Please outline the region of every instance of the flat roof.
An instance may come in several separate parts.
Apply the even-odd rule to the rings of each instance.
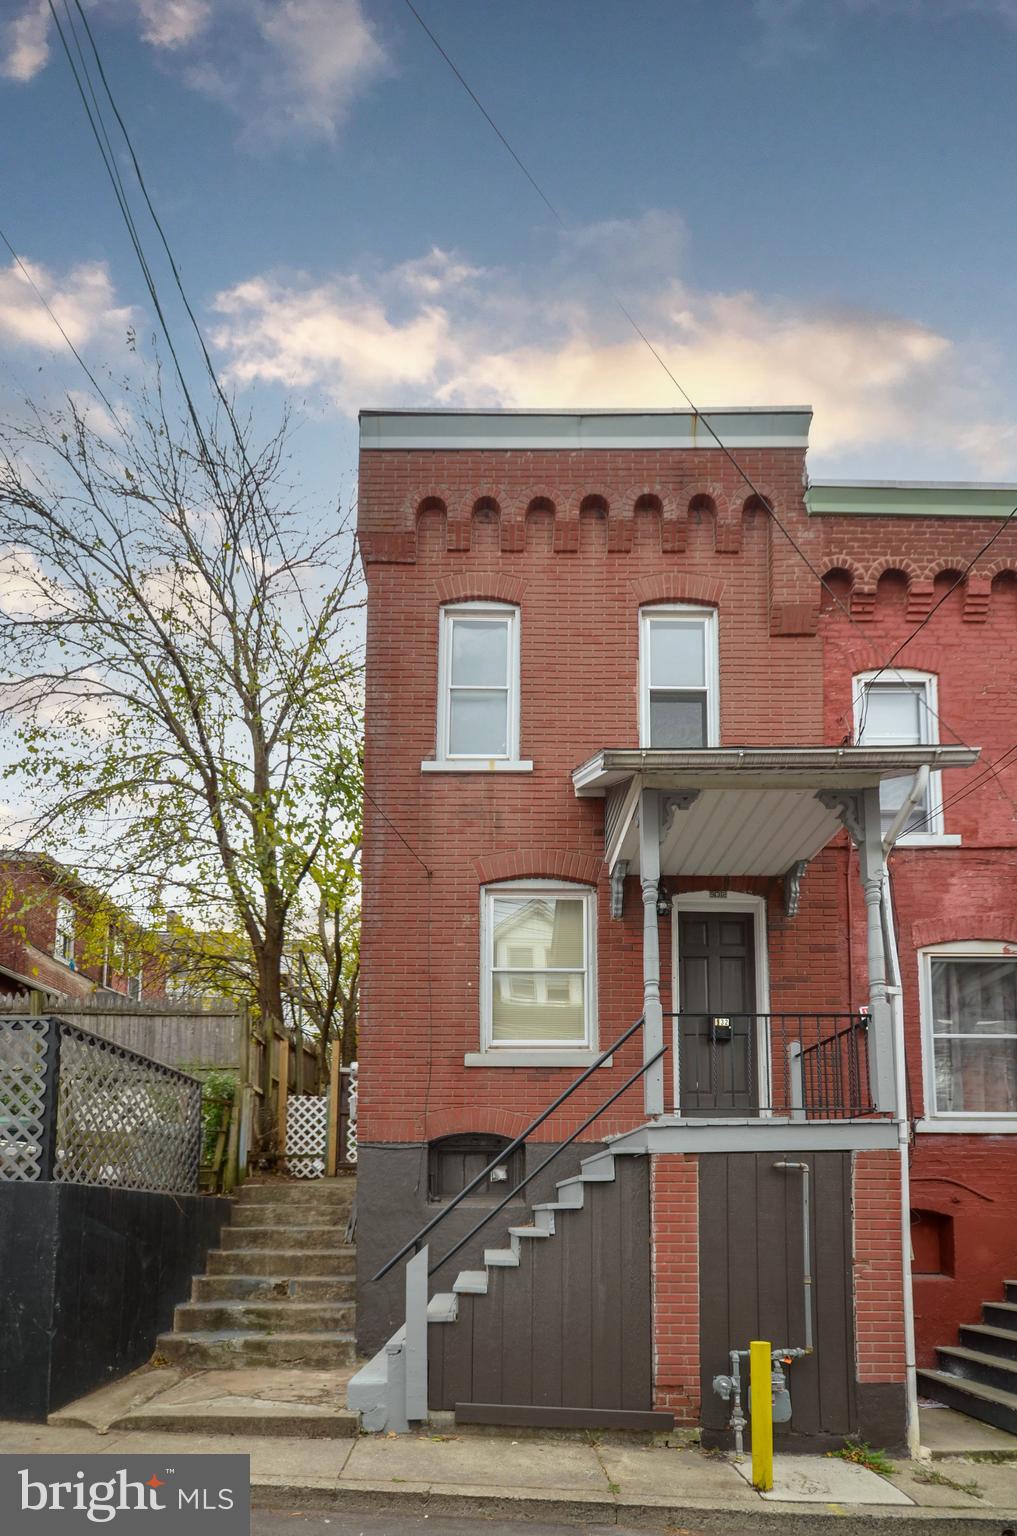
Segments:
[[[810,406],[748,407],[724,406],[669,410],[553,409],[400,409],[366,408],[359,412],[361,449],[368,450],[462,450],[526,448],[531,450],[650,449],[717,449],[710,427],[726,448],[807,448],[812,412]]]
[[[809,515],[847,515],[907,517],[1006,518],[1017,506],[1017,484],[978,482],[871,480],[810,480],[804,498]]]
[[[969,766],[978,760],[980,747],[929,745],[901,747],[875,746],[811,747],[787,746],[680,749],[655,748],[639,749],[604,748],[573,771],[574,792],[578,797],[601,796],[609,788],[639,773],[647,787],[710,786],[754,780],[762,784],[795,785],[808,789],[825,788],[849,789],[876,785],[884,778],[914,773],[923,765],[938,769]]]

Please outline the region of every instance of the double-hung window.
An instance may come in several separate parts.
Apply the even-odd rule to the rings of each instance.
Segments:
[[[927,1059],[927,1114],[939,1117],[1017,1116],[1017,955],[1005,952],[1013,947],[1000,944],[957,943],[923,954],[923,1005]]]
[[[531,1047],[589,1048],[595,1045],[594,892],[588,888],[543,881],[488,886],[483,893],[482,930],[482,1032],[484,1049]]]
[[[62,897],[57,900],[56,912],[54,956],[66,965],[73,966],[75,945],[75,910],[72,904]]]
[[[711,610],[674,606],[642,610],[640,617],[640,746],[679,749],[712,747],[719,744],[719,698],[716,613]]]
[[[439,647],[439,679],[436,763],[424,765],[469,767],[528,766],[519,763],[519,609],[503,604],[465,603],[442,608]]]
[[[855,678],[854,710],[858,745],[900,747],[936,744],[938,740],[938,723],[936,681],[935,675],[911,671],[896,671],[882,674],[861,674]],[[924,798],[915,803],[900,834],[901,838],[939,836],[943,830],[941,779],[939,772],[931,772]],[[912,787],[914,775],[907,775],[883,780],[880,786],[881,817],[884,834],[889,830]]]

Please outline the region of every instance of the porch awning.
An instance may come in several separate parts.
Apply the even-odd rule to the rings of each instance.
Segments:
[[[827,795],[878,786],[881,780],[915,774],[924,765],[933,770],[971,766],[979,757],[979,749],[964,746],[846,747],[736,747],[690,750],[648,749],[604,749],[572,772],[576,797],[605,797],[605,857],[611,870],[623,859],[631,875],[639,871],[638,808],[642,789],[661,790],[660,871],[666,875],[781,875],[818,853],[842,827],[837,805],[826,803]]]

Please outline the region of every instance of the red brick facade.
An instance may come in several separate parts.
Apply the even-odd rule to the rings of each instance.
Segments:
[[[421,1144],[455,1131],[519,1132],[571,1079],[571,1069],[464,1066],[479,1047],[480,896],[485,883],[517,877],[563,878],[597,887],[599,1041],[606,1044],[641,1012],[642,908],[637,881],[627,881],[622,920],[611,920],[603,844],[603,802],[576,800],[570,773],[600,748],[638,746],[638,611],[646,604],[675,601],[713,607],[719,615],[721,745],[835,745],[852,740],[852,675],[880,667],[998,527],[998,519],[809,515],[803,501],[804,450],[767,447],[737,454],[797,550],[719,451],[363,450],[359,493],[360,541],[369,585],[360,1134],[365,1143]],[[907,1029],[913,1118],[924,1115],[917,951],[956,938],[1017,941],[1017,898],[1013,881],[1017,779],[983,784],[953,809],[948,802],[983,773],[981,766],[943,774],[947,832],[961,834],[961,847],[900,848],[891,859]],[[917,1133],[912,1160],[913,1204],[954,1219],[954,1272],[916,1281],[921,1360],[1017,1269],[1017,1137]],[[440,606],[472,598],[518,604],[521,630],[521,758],[533,760],[532,773],[421,773],[421,761],[434,757]],[[978,744],[989,761],[1013,743],[1017,569],[1006,535],[897,661],[938,675],[942,741]],[[867,1001],[865,921],[855,855],[842,835],[808,865],[798,916],[787,918],[779,879],[670,880],[671,890],[701,890],[716,885],[766,898],[771,1010],[849,1012]],[[696,1160],[664,1155],[653,1160],[658,1403],[691,1420],[697,1412]],[[889,1151],[856,1154],[854,1224],[858,1375],[865,1382],[899,1382],[903,1368],[898,1154]],[[537,1135],[543,1141],[566,1135],[640,1060],[635,1039]],[[637,1085],[585,1134],[592,1141],[643,1123],[643,1094]],[[670,1008],[671,922],[659,925],[664,1009]],[[850,619],[821,590],[805,559],[840,595]]]
[[[651,1159],[651,1204],[653,1243],[653,1286],[655,1353],[654,1368],[655,1407],[672,1411],[678,1424],[697,1424],[700,1410],[699,1307],[699,1227],[698,1160],[695,1156],[659,1155]]]
[[[894,1151],[865,1151],[854,1154],[853,1187],[853,1211],[856,1376],[860,1383],[902,1382],[905,1372],[899,1159]]]

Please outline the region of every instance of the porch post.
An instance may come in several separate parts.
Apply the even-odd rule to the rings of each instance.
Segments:
[[[643,904],[643,1030],[644,1062],[664,1045],[663,1021],[660,986],[659,930],[656,907],[660,869],[660,797],[658,791],[643,789],[640,794],[640,876]],[[647,1116],[658,1116],[664,1113],[665,1056],[644,1075],[644,1105]]]
[[[859,863],[865,903],[870,1017],[868,1036],[870,1081],[875,1107],[882,1111],[895,1109],[895,1096],[892,1017],[888,992],[881,906],[885,871],[885,863],[878,787],[865,789],[859,796],[862,814],[858,840]]]

